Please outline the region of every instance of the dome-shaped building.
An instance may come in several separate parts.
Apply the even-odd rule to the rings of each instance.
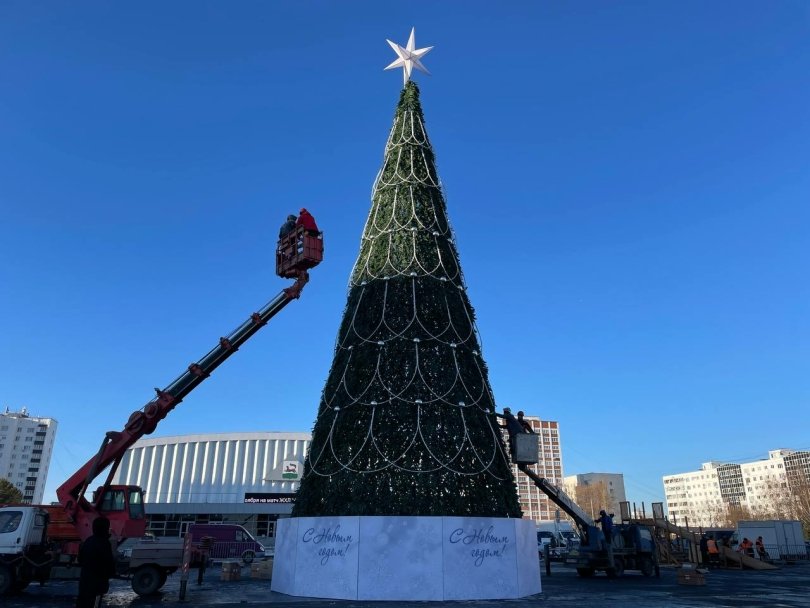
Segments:
[[[255,536],[264,537],[274,536],[275,520],[290,514],[311,437],[309,433],[281,432],[246,432],[189,435],[142,439],[126,451],[112,483],[139,486],[144,489],[149,531],[159,536],[178,536],[183,534],[190,523],[229,522],[241,524]]]

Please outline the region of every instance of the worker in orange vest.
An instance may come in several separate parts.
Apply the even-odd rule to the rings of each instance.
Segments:
[[[763,537],[759,536],[756,541],[755,546],[756,544],[756,549],[757,555],[759,559],[764,561],[768,559],[769,557],[764,545]]]
[[[719,566],[719,549],[716,541],[713,535],[708,537],[707,544],[707,550],[709,557],[709,567],[715,567],[715,568]]]

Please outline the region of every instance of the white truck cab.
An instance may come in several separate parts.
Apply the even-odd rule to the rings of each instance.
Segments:
[[[9,506],[0,508],[0,555],[16,555],[24,553],[27,547],[40,545],[44,543],[47,526],[47,514],[39,508],[27,506]]]

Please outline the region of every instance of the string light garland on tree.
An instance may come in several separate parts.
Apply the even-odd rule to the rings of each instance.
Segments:
[[[347,304],[337,338],[333,362],[323,391],[307,461],[292,515],[439,515],[521,517],[516,488],[494,411],[495,406],[471,305],[468,298],[431,145],[424,124],[417,85],[409,80],[409,69],[385,149],[384,161],[372,189],[372,204],[349,285]],[[413,31],[406,51],[413,52]]]

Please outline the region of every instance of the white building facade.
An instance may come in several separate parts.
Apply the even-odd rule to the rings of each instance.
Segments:
[[[143,487],[150,532],[160,536],[178,536],[184,533],[190,523],[229,522],[241,524],[256,536],[273,536],[277,517],[290,515],[311,437],[310,433],[266,432],[207,434],[142,439],[127,450],[113,480],[114,484],[137,485]]]
[[[10,412],[7,407],[5,412],[0,415],[0,476],[9,480],[23,495],[23,502],[37,504],[42,503],[58,422],[54,419],[31,416],[25,407],[18,412]]]
[[[748,509],[752,513],[766,513],[774,507],[775,502],[786,495],[791,489],[791,483],[810,483],[810,452],[785,449],[768,451],[768,458],[746,463],[722,463],[714,461],[703,463],[700,470],[672,475],[663,476],[667,508],[670,518],[680,522],[688,521],[689,525],[709,527],[720,525],[729,507],[740,507]]]

